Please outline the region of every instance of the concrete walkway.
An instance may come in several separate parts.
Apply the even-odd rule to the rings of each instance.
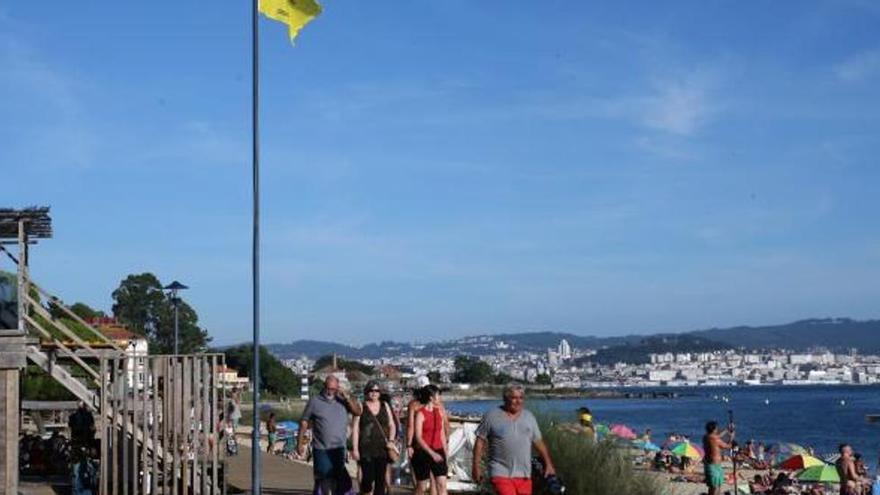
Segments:
[[[313,486],[312,466],[306,464],[286,459],[280,456],[267,454],[261,451],[261,468],[262,488],[263,494],[272,495],[311,494]],[[228,493],[249,493],[251,485],[251,449],[240,444],[239,455],[227,458],[227,468],[229,473],[227,477]]]

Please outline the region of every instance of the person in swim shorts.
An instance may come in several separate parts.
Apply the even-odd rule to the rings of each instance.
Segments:
[[[716,421],[709,421],[706,425],[706,433],[703,438],[703,445],[705,453],[704,462],[704,470],[705,480],[708,490],[708,495],[716,495],[720,494],[725,477],[724,471],[721,465],[722,457],[722,450],[731,448],[730,442],[734,439],[734,432],[733,425],[728,426],[728,429],[723,433],[720,432]],[[727,442],[723,437],[727,435]]]

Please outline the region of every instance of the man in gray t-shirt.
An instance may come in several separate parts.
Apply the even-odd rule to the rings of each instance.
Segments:
[[[533,445],[544,462],[544,476],[555,475],[555,469],[546,446],[542,440],[541,431],[533,414],[523,408],[524,396],[523,386],[510,384],[504,391],[504,403],[502,407],[491,410],[485,414],[476,432],[477,439],[474,449],[472,475],[475,482],[480,483],[483,477],[481,460],[488,443],[490,477],[496,492],[500,495],[532,495],[531,475],[531,454]]]
[[[345,453],[348,433],[349,415],[359,416],[362,412],[360,404],[340,391],[338,379],[331,375],[325,380],[322,392],[309,400],[303,413],[299,428],[298,451],[301,457],[305,457],[305,432],[312,428],[313,468],[315,482],[315,492],[327,494],[345,493],[350,483],[345,467]]]

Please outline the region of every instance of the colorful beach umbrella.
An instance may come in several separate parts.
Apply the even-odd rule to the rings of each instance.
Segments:
[[[836,468],[834,466],[824,465],[813,466],[805,469],[795,476],[799,481],[817,482],[840,483],[840,478]]]
[[[616,424],[611,427],[610,432],[614,435],[620,438],[625,439],[631,440],[637,438],[637,434],[633,430],[626,426],[621,424]]]
[[[700,459],[704,457],[704,453],[703,449],[689,442],[681,442],[671,446],[670,451],[675,455],[682,457],[687,457],[693,459]]]
[[[769,454],[771,460],[775,463],[779,463],[797,454],[809,455],[809,450],[800,445],[792,443],[778,443],[770,445],[767,451]]]
[[[790,470],[799,470],[817,466],[819,467],[827,465],[823,461],[812,456],[803,454],[798,454],[788,458],[777,465],[777,469]]]

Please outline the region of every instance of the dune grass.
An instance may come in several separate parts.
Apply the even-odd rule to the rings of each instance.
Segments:
[[[631,461],[626,456],[626,451],[616,446],[610,441],[602,441],[594,442],[585,436],[557,426],[559,423],[546,416],[539,419],[545,442],[549,450],[559,476],[566,487],[565,495],[663,495],[666,491],[661,480],[635,470]]]

